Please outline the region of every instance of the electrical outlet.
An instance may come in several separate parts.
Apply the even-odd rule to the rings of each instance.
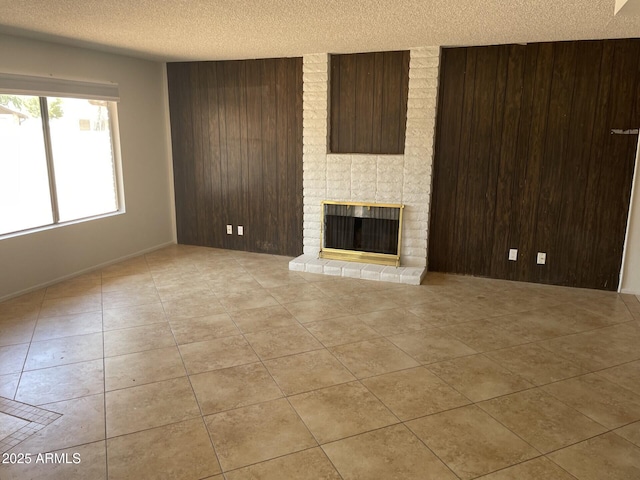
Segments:
[[[233,229],[232,225],[227,225],[226,228],[226,232],[228,235],[232,235],[233,231]]]
[[[518,251],[517,249],[510,249],[508,259],[511,261],[517,261]]]
[[[240,236],[244,235],[243,234],[243,226],[239,225],[237,228],[237,234]]]
[[[542,265],[546,264],[546,253],[542,252],[538,252],[537,257],[537,263],[538,265]]]

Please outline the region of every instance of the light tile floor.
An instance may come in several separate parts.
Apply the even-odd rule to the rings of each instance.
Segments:
[[[640,479],[640,302],[636,296],[430,273],[420,287],[288,271],[289,258],[176,245],[0,304],[0,397],[38,407],[56,419],[17,444],[3,441],[28,421],[16,410],[0,412],[0,443],[9,449],[0,466],[1,479],[262,479],[519,479]]]

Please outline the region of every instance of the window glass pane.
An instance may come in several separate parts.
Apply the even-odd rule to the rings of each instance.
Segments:
[[[60,222],[67,221],[117,211],[117,198],[108,106],[107,101],[63,98],[48,98],[49,121]]]
[[[0,94],[0,235],[45,225],[53,223],[43,131],[38,97]]]

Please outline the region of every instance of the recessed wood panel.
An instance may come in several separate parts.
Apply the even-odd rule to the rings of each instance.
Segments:
[[[178,239],[180,243],[294,256],[302,253],[302,62],[300,58],[241,61],[173,63],[167,65],[169,89]],[[244,226],[244,236],[237,235],[237,225]],[[233,235],[226,235],[227,224],[233,225]]]
[[[432,270],[525,281],[614,290],[618,285],[635,159],[637,135],[611,135],[611,129],[631,129],[640,126],[639,40],[609,40],[445,49],[442,54],[428,267]],[[547,253],[547,263],[541,266],[536,263],[537,252]],[[518,248],[518,261],[508,261],[509,248]]]
[[[334,153],[404,154],[409,72],[409,51],[337,55],[331,55],[330,134],[330,150]]]

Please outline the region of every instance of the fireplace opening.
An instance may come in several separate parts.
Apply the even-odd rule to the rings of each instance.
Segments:
[[[392,265],[399,265],[399,256],[401,236],[401,223],[403,206],[394,204],[369,204],[349,202],[342,203],[325,201],[323,205],[323,244],[320,254],[321,258],[326,258]]]
[[[330,248],[388,254],[395,254],[397,250],[398,240],[397,236],[399,220],[377,219],[330,215],[325,218],[326,238],[325,247]]]

